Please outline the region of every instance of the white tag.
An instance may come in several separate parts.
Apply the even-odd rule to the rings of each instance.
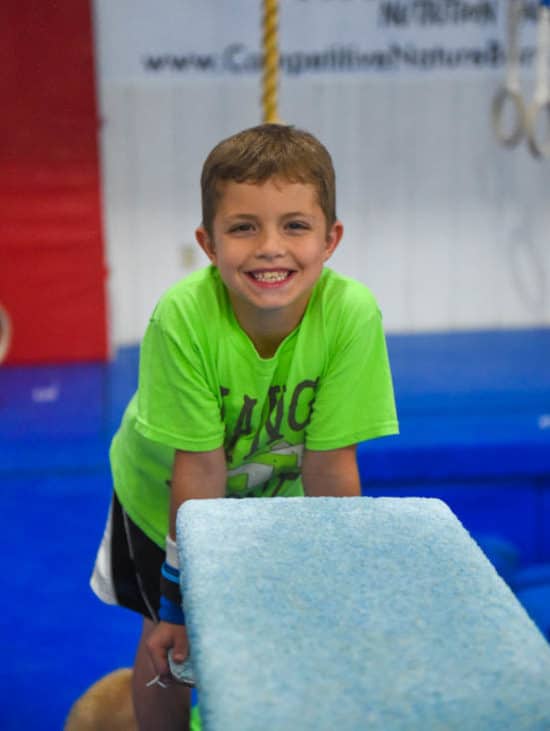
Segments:
[[[168,535],[166,537],[165,549],[166,551],[166,561],[168,565],[178,570],[180,569],[179,562],[177,546],[176,542]]]

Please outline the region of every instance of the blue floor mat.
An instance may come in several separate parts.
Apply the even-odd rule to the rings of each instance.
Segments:
[[[0,566],[5,600],[0,618],[0,651],[4,661],[0,676],[0,685],[3,701],[0,705],[0,728],[4,731],[51,731],[62,728],[68,709],[79,694],[102,675],[117,667],[131,665],[141,626],[139,618],[129,611],[104,605],[93,595],[87,584],[103,528],[110,495],[109,474],[87,476],[8,477],[0,479],[3,501],[2,516],[0,520],[4,549],[0,555]]]
[[[0,557],[5,601],[0,618],[0,650],[5,660],[0,676],[3,702],[0,706],[0,730],[59,730],[71,703],[87,686],[112,669],[132,663],[141,620],[128,611],[103,605],[88,588],[88,580],[105,519],[111,490],[107,456],[109,442],[137,380],[137,348],[121,348],[112,364],[0,368],[0,488],[3,498],[0,525],[5,549]],[[510,540],[530,556],[550,562],[550,330],[499,333],[476,333],[432,336],[393,336],[388,338],[403,436],[373,442],[360,451],[361,470],[366,494],[403,494],[402,483],[415,495],[449,497],[449,503],[469,530]],[[500,537],[496,518],[502,506],[511,533]],[[539,590],[527,596],[537,613],[548,595]],[[481,515],[491,516],[491,524],[482,522]]]

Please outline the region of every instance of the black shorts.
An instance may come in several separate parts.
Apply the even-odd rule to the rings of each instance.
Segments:
[[[103,537],[98,552],[90,583],[93,591],[100,599],[109,604],[119,605],[135,611],[157,623],[160,598],[160,584],[161,566],[165,559],[165,551],[150,539],[129,517],[114,492]]]

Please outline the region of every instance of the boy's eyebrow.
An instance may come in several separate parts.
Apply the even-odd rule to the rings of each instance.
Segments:
[[[240,219],[246,219],[255,220],[259,217],[253,214],[241,213],[232,213],[225,216],[226,221],[227,220]]]
[[[312,214],[307,213],[302,211],[291,211],[293,212],[285,213],[283,217],[283,218],[298,217],[311,218],[316,217]]]
[[[225,217],[225,220],[243,219],[250,220],[257,220],[261,217],[254,214],[244,213],[231,213]],[[289,212],[286,212],[280,217],[283,218],[302,217],[307,218],[314,218],[315,216],[311,214],[300,211],[293,211]]]

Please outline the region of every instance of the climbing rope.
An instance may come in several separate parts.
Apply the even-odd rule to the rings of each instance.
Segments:
[[[262,100],[263,119],[264,123],[278,123],[278,101],[277,97],[278,91],[279,58],[278,41],[278,0],[263,0],[262,34],[263,46]]]

